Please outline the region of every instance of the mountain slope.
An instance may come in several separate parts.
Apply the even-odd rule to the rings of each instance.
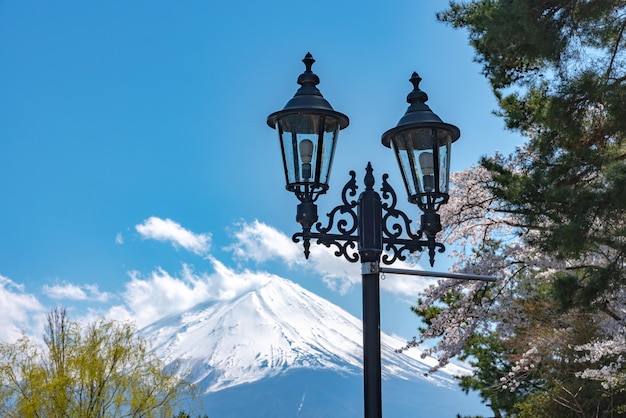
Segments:
[[[363,386],[362,375],[343,375],[326,370],[296,369],[273,377],[211,393],[206,394],[201,398],[205,410],[197,412],[207,413],[210,418],[363,418]],[[457,389],[434,385],[424,380],[406,380],[390,378],[383,380],[382,395],[383,417],[440,418],[456,418],[459,413],[465,416],[491,416],[487,408],[481,405],[477,397],[469,397]]]
[[[362,350],[361,321],[340,308],[288,280],[274,277],[260,288],[244,294],[233,300],[203,304],[181,314],[168,317],[154,323],[142,330],[160,357],[171,360],[173,365],[191,373],[191,377],[205,392],[210,393],[302,369],[330,371],[346,375],[360,375]],[[463,369],[453,366],[427,379],[424,374],[436,360],[432,358],[421,360],[416,349],[407,354],[396,353],[395,349],[403,345],[404,341],[382,334],[383,377],[407,380],[426,379],[435,385],[454,386],[451,375],[463,373]]]

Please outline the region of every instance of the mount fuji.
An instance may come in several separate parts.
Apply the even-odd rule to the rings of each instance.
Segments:
[[[274,276],[262,286],[228,301],[203,303],[185,312],[160,319],[140,331],[151,343],[158,356],[166,360],[166,364],[188,375],[201,391],[204,410],[211,418],[344,417],[362,417],[362,344],[361,321],[337,306],[290,281]],[[468,373],[466,369],[452,364],[433,375],[424,375],[438,360],[432,358],[420,358],[420,352],[414,349],[401,354],[394,351],[405,344],[404,340],[381,333],[383,389],[383,409],[385,416],[438,417],[486,413],[478,398],[465,396],[457,387],[453,376]]]

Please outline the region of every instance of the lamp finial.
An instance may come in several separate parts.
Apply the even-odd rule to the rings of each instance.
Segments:
[[[319,84],[320,80],[316,74],[312,72],[312,66],[315,60],[310,52],[308,52],[305,57],[302,61],[305,65],[305,72],[301,74],[298,78],[297,83],[302,86],[296,94],[297,95],[306,94],[313,95],[317,95],[322,96],[316,86]]]
[[[413,111],[420,110],[430,110],[428,106],[424,103],[428,100],[428,95],[420,89],[419,85],[422,79],[417,72],[414,72],[409,80],[413,86],[413,91],[408,94],[407,98],[407,102],[410,104]]]

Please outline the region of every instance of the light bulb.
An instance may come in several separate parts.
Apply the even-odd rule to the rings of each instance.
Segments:
[[[301,160],[304,163],[311,163],[313,151],[313,143],[311,140],[305,139],[300,142],[299,147],[300,154]]]
[[[434,174],[434,160],[432,152],[424,152],[419,155],[419,162],[421,170],[424,175],[430,175]]]
[[[302,162],[302,177],[306,180],[310,179],[311,175],[311,164],[314,146],[312,141],[308,139],[305,139],[300,142],[299,146],[300,158]]]
[[[422,183],[423,181],[423,191],[427,193],[435,191],[434,166],[434,160],[432,152],[424,152],[419,155],[419,162],[420,166],[423,176]]]

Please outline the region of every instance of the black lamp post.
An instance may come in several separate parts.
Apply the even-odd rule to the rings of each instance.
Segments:
[[[298,77],[299,90],[283,109],[270,115],[267,120],[269,126],[278,130],[288,190],[294,193],[299,200],[296,219],[302,226],[302,231],[293,235],[294,242],[303,241],[305,257],[310,255],[310,239],[316,239],[318,243],[335,249],[335,255],[362,264],[364,362],[364,410],[366,418],[382,418],[380,335],[380,295],[379,283],[381,263],[389,265],[398,260],[405,260],[407,254],[428,248],[431,267],[434,263],[435,251],[445,252],[444,244],[436,241],[436,234],[442,229],[437,209],[447,202],[451,144],[460,137],[460,131],[456,126],[445,123],[425,104],[429,97],[418,87],[421,79],[415,72],[411,78],[413,90],[407,97],[409,108],[396,127],[383,134],[382,144],[394,150],[411,203],[416,203],[423,212],[419,231],[411,230],[411,221],[406,214],[396,208],[397,199],[395,191],[387,182],[388,174],[382,175],[382,198],[374,189],[373,167],[368,162],[364,181],[365,189],[355,202],[357,188],[354,170],[342,191],[342,204],[328,212],[328,222],[325,227],[318,220],[316,200],[328,190],[328,182],[339,131],[349,125],[348,117],[334,110],[318,89],[319,77],[312,72],[313,58],[309,52],[303,60],[307,70]]]

